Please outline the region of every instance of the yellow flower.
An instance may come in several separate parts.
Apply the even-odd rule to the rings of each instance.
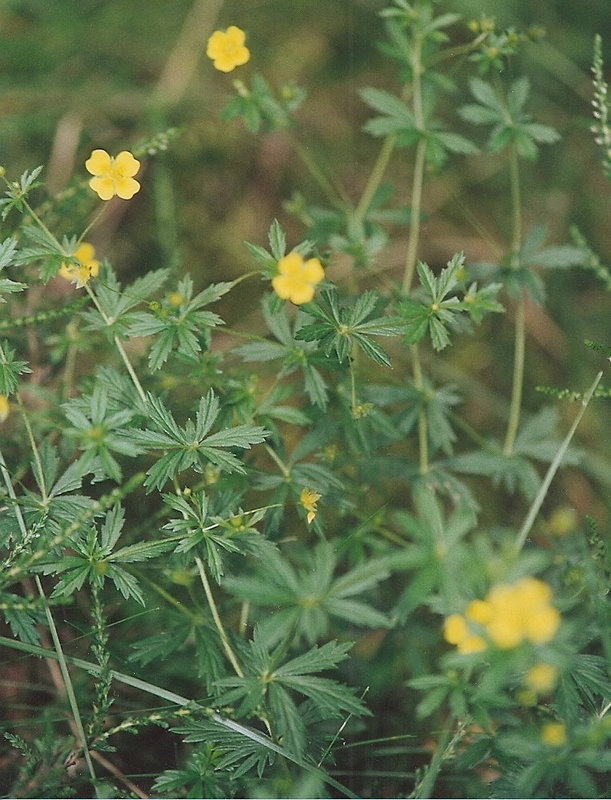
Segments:
[[[466,636],[458,643],[457,648],[458,652],[462,654],[468,654],[481,652],[487,649],[487,643],[482,637],[476,634],[470,634]]]
[[[97,277],[99,270],[99,262],[94,258],[95,254],[95,250],[91,244],[84,242],[83,241],[71,257],[72,262],[63,262],[58,273],[67,280],[76,282],[77,289],[83,287],[91,277]]]
[[[6,395],[0,394],[0,423],[5,421],[9,415],[10,407],[8,398]]]
[[[213,60],[215,69],[224,72],[231,72],[238,66],[246,64],[250,58],[250,53],[245,44],[245,32],[236,26],[229,26],[225,31],[217,30],[208,38],[206,55]]]
[[[444,622],[444,638],[448,643],[457,645],[463,639],[468,635],[468,627],[465,619],[461,614],[454,613],[447,617]]]
[[[487,596],[487,600],[492,607],[492,618],[486,626],[486,632],[495,645],[503,650],[517,646],[525,639],[536,644],[546,643],[552,639],[560,624],[560,613],[550,604],[551,596],[551,588],[538,579],[527,577],[512,585],[498,584],[491,589]]]
[[[308,488],[304,488],[300,495],[300,505],[308,512],[306,518],[309,525],[314,520],[317,510],[317,503],[321,496],[320,493]]]
[[[472,600],[466,608],[465,615],[453,614],[446,619],[444,626],[444,638],[450,643],[456,645],[459,652],[464,653],[479,652],[487,647],[486,639],[500,649],[512,649],[526,640],[534,644],[546,643],[552,639],[561,623],[560,613],[551,605],[552,592],[547,584],[534,578],[527,577],[514,584],[498,584],[492,587],[484,600]],[[538,676],[543,680],[541,671]]]
[[[566,741],[566,728],[563,722],[549,722],[544,725],[541,732],[541,741],[546,745],[550,747],[561,747]]]
[[[548,528],[551,534],[561,537],[564,536],[576,527],[577,523],[577,515],[574,509],[569,507],[564,506],[556,509],[551,515],[548,521]]]
[[[168,294],[166,299],[169,305],[174,308],[178,308],[184,301],[185,298],[177,291],[173,291]]]
[[[140,184],[134,178],[140,167],[140,163],[129,151],[122,151],[115,157],[111,157],[105,150],[97,149],[92,151],[90,158],[85,163],[86,168],[94,177],[90,179],[89,184],[102,200],[109,200],[116,195],[122,199],[130,199],[140,190]]]
[[[482,637],[472,632],[469,627],[465,618],[459,614],[452,614],[444,621],[444,637],[446,641],[457,646],[458,652],[465,654],[480,652],[486,649],[486,642]]]
[[[485,624],[490,621],[492,614],[492,608],[489,602],[479,600],[473,600],[468,604],[465,615],[469,620],[479,624]]]
[[[278,273],[272,280],[272,286],[277,295],[282,299],[288,299],[296,305],[300,305],[311,301],[314,297],[315,287],[324,277],[324,271],[319,259],[311,258],[306,261],[298,252],[292,252],[279,260],[277,265]]]
[[[554,688],[557,678],[557,669],[551,664],[544,662],[538,662],[531,667],[526,673],[524,683],[535,692],[542,694],[550,691]]]

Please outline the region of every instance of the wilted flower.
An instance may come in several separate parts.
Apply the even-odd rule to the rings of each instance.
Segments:
[[[129,151],[122,151],[115,157],[111,157],[105,150],[97,149],[92,151],[90,158],[85,163],[86,168],[94,177],[90,179],[89,184],[102,200],[109,200],[116,195],[122,199],[130,199],[140,190],[140,184],[134,178],[140,167],[140,163]]]
[[[99,270],[99,261],[94,258],[95,251],[92,245],[83,241],[71,257],[72,262],[63,262],[59,271],[59,275],[68,280],[76,283],[77,288],[84,286],[91,277],[97,277]]]
[[[317,503],[321,496],[317,491],[305,487],[300,494],[300,505],[308,512],[306,517],[308,524],[314,520],[317,510]]]
[[[250,53],[245,44],[245,32],[236,26],[229,26],[225,31],[217,30],[208,38],[206,55],[213,60],[215,69],[224,72],[234,71],[235,67],[246,64],[250,58]]]
[[[316,285],[324,279],[324,271],[319,259],[313,258],[306,260],[297,252],[292,252],[279,260],[277,265],[278,273],[272,280],[272,286],[277,295],[282,299],[288,299],[295,304],[299,305],[309,302],[313,299]]]

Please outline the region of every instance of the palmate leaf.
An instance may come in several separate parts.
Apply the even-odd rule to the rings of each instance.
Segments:
[[[17,239],[10,237],[0,243],[0,271],[10,266],[14,263],[17,246]],[[3,293],[13,293],[21,291],[28,287],[26,284],[14,281],[8,278],[0,278],[0,303],[7,302],[2,296]]]
[[[270,748],[266,737],[261,736],[261,741],[256,738],[245,737],[237,730],[232,730],[212,720],[205,719],[189,721],[183,725],[172,728],[172,732],[176,733],[184,737],[183,741],[188,743],[213,741],[224,755],[217,765],[217,769],[226,769],[232,766],[232,773],[238,776],[244,775],[254,768],[261,778],[267,765],[273,765],[277,753],[274,749]]]
[[[160,306],[154,314],[144,311],[131,313],[130,336],[157,336],[149,353],[149,368],[153,371],[158,370],[167,360],[172,350],[190,359],[196,359],[203,348],[199,340],[211,329],[224,323],[216,313],[200,310],[205,306],[220,299],[231,287],[232,283],[224,282],[211,285],[193,297],[193,282],[188,274],[179,282],[176,294],[182,299],[177,307]]]
[[[102,332],[111,341],[115,335],[127,339],[131,325],[135,318],[135,312],[130,311],[138,305],[150,299],[153,294],[161,288],[169,274],[169,269],[162,269],[150,272],[139,278],[123,289],[115,273],[107,262],[103,262],[94,288],[99,309],[90,309],[79,314],[86,321],[88,329]]]
[[[348,359],[354,343],[371,358],[385,367],[390,365],[389,357],[383,350],[370,336],[387,336],[398,335],[402,329],[402,323],[394,317],[377,317],[373,319],[366,319],[379,307],[381,299],[375,291],[371,290],[360,296],[352,307],[340,307],[336,289],[322,291],[321,303],[309,303],[306,311],[318,321],[303,326],[295,334],[296,339],[318,343],[318,347],[330,358],[333,351],[340,365]]]
[[[0,608],[6,622],[10,627],[14,636],[22,642],[33,644],[39,644],[40,638],[37,626],[42,618],[42,612],[32,600],[7,592],[1,592],[0,597]]]
[[[10,345],[7,340],[0,341],[0,394],[6,395],[10,395],[16,390],[19,379],[19,375],[32,372],[26,362],[15,359],[15,351]]]
[[[312,643],[328,631],[330,617],[338,617],[354,624],[375,627],[387,627],[390,623],[387,615],[367,605],[364,600],[347,599],[372,589],[390,574],[389,564],[384,558],[373,559],[346,572],[334,580],[337,559],[329,545],[321,542],[309,556],[306,562],[298,571],[280,552],[270,552],[255,574],[226,577],[224,586],[237,597],[257,605],[273,608],[274,612],[260,624],[268,642],[277,641],[292,631]]]
[[[500,96],[495,87],[480,78],[473,78],[470,82],[471,92],[480,104],[468,104],[459,109],[459,114],[466,120],[477,125],[493,125],[487,144],[489,151],[498,152],[513,143],[519,156],[527,160],[535,160],[538,154],[537,144],[552,144],[560,140],[560,136],[552,127],[532,122],[523,110],[530,91],[530,84],[525,76],[514,81],[508,89],[506,99]]]
[[[201,398],[194,423],[189,418],[183,429],[178,425],[170,411],[161,399],[149,393],[147,399],[150,410],[149,419],[153,429],[128,429],[122,434],[133,443],[146,449],[162,449],[166,451],[147,472],[147,477],[144,484],[149,492],[156,488],[161,489],[167,480],[190,467],[200,471],[206,462],[211,462],[225,471],[245,473],[243,462],[226,448],[248,449],[254,444],[261,443],[270,434],[264,427],[246,424],[224,429],[211,435],[207,435],[218,415],[220,407],[215,393],[211,389],[206,396]]]
[[[276,735],[281,737],[288,747],[302,757],[306,742],[305,730],[302,721],[297,721],[300,716],[294,696],[301,695],[315,702],[319,719],[338,718],[347,713],[362,715],[368,712],[362,701],[355,695],[354,690],[334,680],[314,674],[334,668],[346,657],[351,644],[331,641],[321,647],[313,646],[305,653],[283,663],[277,663],[283,658],[286,648],[284,641],[272,651],[261,627],[256,627],[252,641],[244,648],[242,659],[245,666],[245,675],[223,678],[216,683],[222,692],[216,702],[222,705],[233,705],[239,701],[238,714],[248,713],[261,705],[269,707],[268,717],[275,728]]]

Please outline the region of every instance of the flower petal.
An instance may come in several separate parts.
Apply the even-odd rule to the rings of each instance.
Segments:
[[[94,177],[89,181],[89,185],[93,191],[95,191],[102,200],[109,200],[115,195],[114,182],[111,177]]]
[[[92,151],[90,158],[85,163],[86,170],[94,175],[102,175],[108,172],[111,167],[111,156],[104,150],[100,149],[96,149]]]
[[[130,177],[125,177],[127,178],[115,179],[115,190],[118,197],[122,199],[129,200],[140,190],[140,185],[137,181]]]
[[[118,170],[124,178],[132,178],[137,174],[140,168],[140,162],[128,151],[122,151],[114,158],[113,172]]]
[[[232,25],[227,28],[225,34],[227,42],[234,46],[243,46],[246,38],[245,33],[243,30],[236,26]]]
[[[304,280],[312,284],[316,284],[323,280],[324,276],[324,270],[319,260],[315,258],[311,258],[305,262],[302,272],[303,281]]]

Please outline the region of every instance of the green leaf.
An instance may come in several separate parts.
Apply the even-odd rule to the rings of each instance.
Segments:
[[[174,542],[163,541],[145,541],[136,543],[122,548],[109,555],[108,562],[115,562],[128,563],[141,561],[156,557],[162,553],[166,552],[174,547]]]
[[[359,93],[361,97],[370,107],[384,115],[366,123],[363,128],[374,135],[384,135],[391,132],[396,132],[403,129],[417,129],[413,114],[406,104],[396,96],[385,91],[369,87],[361,89]]]
[[[15,256],[17,245],[17,239],[10,237],[0,243],[0,271],[12,265],[15,261]],[[27,284],[19,282],[6,278],[0,278],[0,303],[7,302],[1,295],[4,293],[14,293],[22,291],[27,288]]]
[[[113,582],[116,587],[126,600],[132,597],[143,606],[146,605],[145,600],[136,578],[126,571],[115,564],[109,564],[106,577]]]
[[[277,219],[274,219],[270,227],[268,234],[268,239],[272,255],[276,261],[280,260],[286,253],[286,236]]]
[[[31,373],[31,369],[27,366],[27,362],[14,359],[15,351],[10,345],[7,340],[0,341],[0,394],[8,396],[15,392],[17,388],[19,380],[19,375],[26,373]]]

